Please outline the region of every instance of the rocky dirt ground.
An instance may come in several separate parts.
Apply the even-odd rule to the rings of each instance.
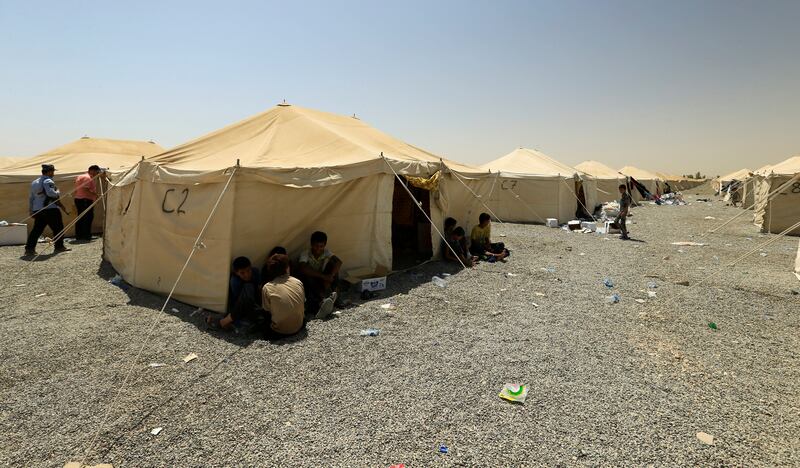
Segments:
[[[100,261],[101,241],[73,246],[73,251],[30,263],[20,259],[22,247],[0,247],[0,464],[11,466],[57,466],[82,459],[90,446],[87,462],[131,466],[384,466],[400,462],[410,466],[746,465],[800,465],[800,350],[798,281],[792,273],[798,238],[784,238],[760,250],[758,245],[774,237],[759,234],[746,213],[719,233],[701,237],[705,231],[742,211],[719,203],[695,202],[688,206],[636,207],[628,243],[613,236],[570,233],[541,226],[495,223],[493,231],[514,251],[509,261],[458,272],[437,261],[389,277],[389,289],[376,298],[342,311],[331,320],[310,322],[307,332],[293,339],[271,342],[248,336],[205,330],[203,313],[193,313],[194,307],[174,301],[160,314],[164,298],[135,288],[125,291],[107,282],[115,271]],[[497,398],[505,383],[526,383],[530,391],[523,406]],[[453,273],[444,289],[431,283],[431,276]],[[704,444],[695,436],[700,431],[714,436],[713,446]],[[361,337],[361,329],[380,328],[379,337]],[[706,246],[673,246],[674,241],[704,242]],[[726,266],[752,249],[755,253],[731,267]],[[606,302],[616,292],[620,303]],[[184,364],[189,352],[199,357]]]

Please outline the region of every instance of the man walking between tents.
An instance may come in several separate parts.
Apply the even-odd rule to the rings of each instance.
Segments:
[[[75,226],[75,240],[90,241],[91,237],[92,222],[94,217],[92,204],[97,200],[97,185],[96,181],[97,177],[100,173],[100,169],[98,165],[93,165],[88,168],[87,172],[76,177],[75,184],[76,189],[74,195],[74,200],[78,219]],[[85,211],[86,213],[81,216]]]
[[[42,164],[42,176],[33,181],[31,185],[29,199],[29,211],[34,219],[34,225],[28,237],[25,249],[25,255],[36,255],[35,248],[39,237],[43,232],[47,226],[52,230],[56,253],[70,251],[64,245],[63,232],[63,222],[60,209],[64,207],[59,200],[60,194],[53,180],[55,168],[52,164]]]

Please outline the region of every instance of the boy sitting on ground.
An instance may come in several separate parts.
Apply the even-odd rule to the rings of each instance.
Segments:
[[[510,253],[505,247],[503,243],[491,243],[491,219],[489,214],[482,212],[479,216],[479,225],[474,226],[471,232],[470,241],[471,241],[469,250],[471,254],[492,262],[505,259]]]
[[[217,326],[223,329],[231,329],[236,322],[241,320],[254,319],[257,311],[260,307],[261,296],[258,292],[260,281],[260,276],[257,269],[253,269],[250,260],[246,257],[237,257],[232,263],[232,271],[229,282],[229,288],[227,314],[221,319],[207,317],[207,323],[212,326]]]
[[[342,265],[342,261],[327,249],[327,235],[323,232],[317,231],[312,234],[310,241],[310,249],[302,253],[299,259],[299,274],[305,288],[307,303],[307,311],[312,314],[316,314],[316,319],[324,319],[331,315],[337,296],[339,281],[338,274]]]
[[[450,240],[450,235],[457,226],[457,221],[451,217],[447,217],[444,222],[444,237],[446,240]],[[468,253],[467,240],[465,235],[462,235],[460,242],[462,249],[466,255]]]
[[[262,290],[262,304],[269,327],[266,335],[276,338],[295,334],[302,329],[304,322],[304,316],[305,296],[303,283],[290,275],[289,256],[278,253],[267,258],[267,267],[269,274],[272,279],[265,284]]]
[[[461,227],[455,227],[446,236],[447,241],[443,241],[441,246],[443,258],[448,261],[458,262],[467,267],[472,267],[477,258],[467,253],[463,246],[463,242],[465,237],[465,230]]]

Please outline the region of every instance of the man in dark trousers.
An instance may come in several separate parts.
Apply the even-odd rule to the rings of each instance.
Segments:
[[[621,231],[620,239],[625,240],[629,240],[626,224],[626,219],[629,213],[629,209],[632,203],[632,199],[625,184],[618,185],[621,196],[619,203],[620,207],[618,216],[616,217],[615,222],[619,227]]]
[[[98,165],[93,165],[89,167],[87,172],[78,176],[75,181],[75,191],[73,196],[76,209],[76,214],[79,218],[75,225],[75,236],[76,240],[91,241],[91,230],[94,217],[92,205],[98,197],[96,180],[101,171]]]
[[[64,247],[63,222],[60,210],[63,206],[59,200],[60,194],[53,180],[55,168],[52,164],[42,164],[42,176],[33,181],[31,185],[29,199],[29,212],[34,218],[34,225],[28,237],[24,253],[29,256],[36,255],[35,248],[39,238],[47,226],[52,230],[56,253],[72,250]]]

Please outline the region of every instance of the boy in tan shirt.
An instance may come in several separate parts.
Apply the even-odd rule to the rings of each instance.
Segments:
[[[273,279],[265,284],[262,289],[262,305],[269,328],[267,334],[273,337],[281,337],[295,334],[303,328],[304,324],[305,293],[303,283],[290,275],[289,257],[284,254],[274,254],[267,261],[267,267],[269,274]]]

